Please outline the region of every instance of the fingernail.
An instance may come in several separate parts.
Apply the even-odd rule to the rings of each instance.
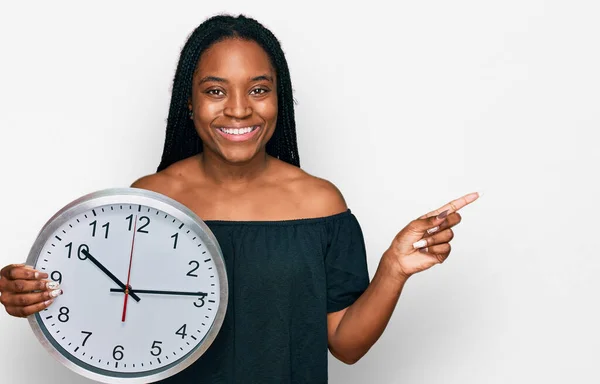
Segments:
[[[61,289],[56,289],[50,292],[50,296],[54,298],[62,294],[63,293]]]
[[[48,274],[46,273],[41,273],[36,271],[34,274],[34,278],[37,279],[41,279],[39,278],[45,279],[43,278],[48,278]]]
[[[35,267],[30,265],[24,264],[22,265],[24,268],[35,269]]]
[[[53,299],[51,299],[44,302],[45,307],[46,306],[49,306],[53,301]]]
[[[421,248],[420,247],[419,252],[423,253],[427,253],[428,251],[428,247],[424,247],[426,248]]]
[[[53,282],[48,282],[47,285],[47,289],[53,290],[58,288],[59,287],[59,283],[57,282],[51,281]]]
[[[429,234],[436,232],[439,228],[439,226],[435,226],[435,227],[428,229],[427,232]]]
[[[443,219],[447,217],[449,210],[445,210],[436,217],[438,219]]]
[[[484,192],[482,191],[478,191],[477,193],[479,197],[482,197],[484,194]]]
[[[412,244],[415,249],[423,247],[428,244],[426,239],[422,239]]]

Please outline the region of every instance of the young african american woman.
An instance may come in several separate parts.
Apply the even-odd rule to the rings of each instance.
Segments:
[[[229,302],[223,325],[213,344],[194,364],[163,382],[168,383],[324,383],[328,381],[327,350],[344,363],[353,364],[365,354],[381,335],[393,312],[405,283],[410,276],[444,261],[449,256],[452,228],[462,220],[456,211],[480,197],[477,193],[471,193],[411,222],[397,234],[382,257],[373,278],[369,279],[364,241],[359,223],[334,184],[301,171],[296,141],[292,88],[287,62],[276,36],[254,19],[220,15],[207,20],[197,27],[184,46],[175,74],[163,155],[157,173],[139,178],[130,186],[158,192],[183,203],[203,219],[215,235],[223,251],[229,279]],[[26,317],[53,304],[47,274],[18,263],[2,268],[0,282],[1,302],[11,316]]]

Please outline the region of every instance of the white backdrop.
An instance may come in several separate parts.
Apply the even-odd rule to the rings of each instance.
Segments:
[[[599,139],[600,69],[600,5],[595,1],[506,0],[502,1],[427,0],[395,2],[373,1],[355,3],[256,1],[106,1],[93,3],[72,1],[3,1],[0,11],[0,161],[2,172],[1,265],[24,261],[37,232],[55,211],[82,194],[109,187],[127,186],[139,176],[154,172],[161,154],[171,83],[179,51],[190,32],[207,17],[222,11],[247,14],[260,20],[280,38],[289,61],[295,92],[300,153],[303,169],[336,183],[362,224],[368,248],[371,274],[396,232],[414,218],[470,191],[484,190],[485,196],[464,210],[448,262],[411,278],[383,337],[361,361],[350,367],[330,358],[331,383],[599,383],[600,374],[594,367],[600,358],[599,257],[597,244]],[[88,383],[53,360],[35,339],[26,321],[0,313],[0,375],[2,383]]]

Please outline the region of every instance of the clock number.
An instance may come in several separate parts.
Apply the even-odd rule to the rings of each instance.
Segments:
[[[81,253],[81,250],[84,249],[88,252],[89,252],[89,247],[85,244],[81,244],[78,248],[77,255],[78,253],[78,258],[81,260],[86,260],[87,257]],[[68,258],[71,258],[71,254],[72,248],[73,243],[71,242],[64,247],[68,248]]]
[[[143,216],[139,218],[139,221],[145,220],[145,224],[144,224],[137,229],[137,232],[146,233],[148,233],[148,231],[143,229],[150,224],[150,220],[147,216]],[[133,214],[126,217],[126,218],[129,222],[128,230],[131,231],[133,222]]]
[[[85,344],[88,339],[92,334],[92,332],[82,331],[81,332],[81,333],[86,334],[88,335],[84,338],[84,339],[82,343],[82,346],[85,346]]]
[[[178,238],[178,233],[175,233],[175,234],[170,237],[173,238],[174,238],[174,242],[173,249],[176,249]]]
[[[82,254],[82,249],[85,249],[86,252],[89,253],[89,247],[85,244],[81,244],[78,248],[78,258],[81,260],[86,260],[87,258],[88,257],[84,255],[86,254]]]
[[[159,356],[162,352],[162,350],[159,345],[163,343],[160,341],[154,341],[151,348],[151,354],[154,356]],[[156,354],[155,352],[156,350]]]
[[[141,216],[139,220],[142,221],[144,218],[146,221],[146,223],[137,229],[137,232],[146,233],[148,233],[149,232],[143,229],[144,228],[150,223],[150,219],[146,216]]]
[[[203,307],[205,305],[204,296],[198,297],[198,300],[193,303],[194,305],[195,306],[199,308]],[[199,302],[200,304],[197,303]]]
[[[62,274],[58,271],[53,271],[50,276],[52,280],[59,283],[60,285],[62,282]]]
[[[89,225],[93,227],[92,232],[92,237],[95,237],[97,221],[95,220]],[[109,222],[105,223],[107,224],[102,225],[102,228],[105,228],[105,240],[108,236],[109,228]]]
[[[123,352],[124,348],[123,346],[119,345],[118,345],[114,348],[113,353],[113,358],[116,360],[122,360],[124,356]]]
[[[127,215],[126,220],[129,220],[129,225],[128,229],[130,232],[132,228],[133,214],[128,216]]]
[[[186,328],[186,324],[185,324],[177,330],[175,334],[179,335],[184,339],[186,335],[187,337]]]
[[[197,277],[199,276],[193,273],[192,272],[196,271],[199,267],[200,264],[196,261],[193,260],[189,262],[188,265],[192,265],[195,264],[196,266],[196,267],[189,271],[186,275],[186,276]]]
[[[60,313],[58,317],[58,320],[63,323],[68,321],[69,319],[69,314],[68,316],[69,310],[67,307],[61,307],[59,311]]]

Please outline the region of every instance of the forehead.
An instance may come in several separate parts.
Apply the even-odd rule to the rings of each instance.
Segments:
[[[272,67],[269,57],[263,48],[254,41],[230,38],[216,43],[204,51],[199,60],[196,73],[204,76],[211,75],[228,78],[237,77],[252,77],[258,74],[264,74],[268,73],[273,75],[275,71]]]

